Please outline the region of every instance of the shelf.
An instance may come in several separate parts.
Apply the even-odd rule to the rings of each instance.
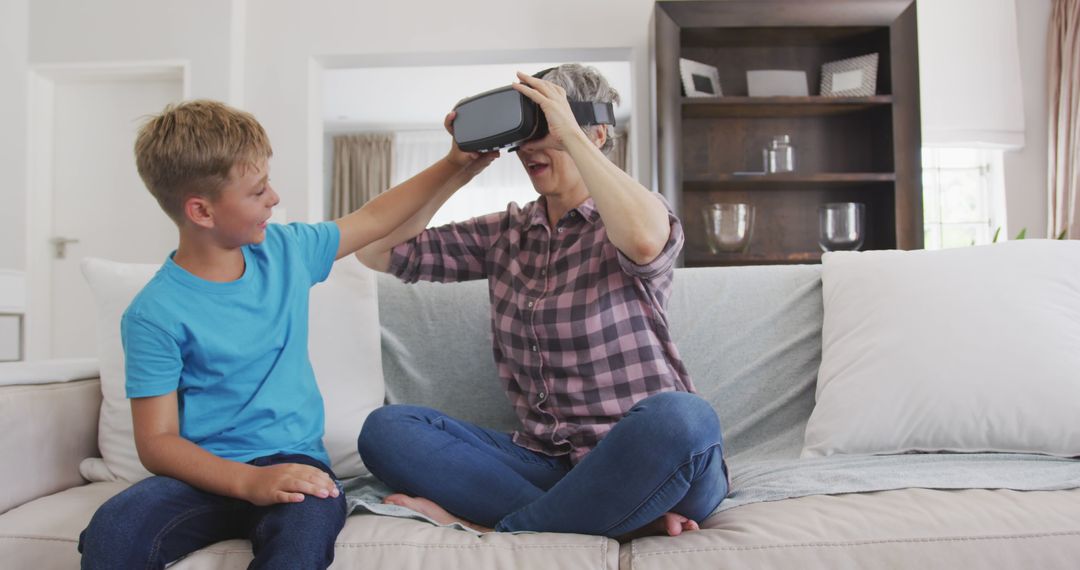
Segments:
[[[800,264],[816,264],[821,262],[822,252],[806,252],[782,254],[751,254],[727,253],[713,254],[707,251],[686,251],[684,260],[685,265],[691,267],[715,266],[751,265]]]
[[[825,116],[888,108],[893,104],[892,95],[876,95],[868,97],[828,97],[818,96],[796,97],[752,97],[734,96],[712,97],[683,97],[682,102],[682,117],[687,118],[753,118],[776,117],[806,117]]]
[[[719,174],[707,180],[687,180],[683,182],[683,190],[699,192],[730,190],[813,190],[859,186],[880,187],[896,182],[895,173],[785,173],[783,174],[750,175]]]
[[[683,221],[687,244],[679,262],[689,266],[788,264],[820,264],[818,211],[823,203],[858,202],[866,205],[866,249],[919,249],[923,244],[918,81],[916,0],[857,1],[749,0],[656,0],[652,40],[655,75],[657,186]],[[748,203],[755,208],[754,234],[747,252],[740,254],[712,254],[707,247],[705,211],[714,203]],[[817,94],[823,64],[871,53],[879,54],[875,91],[864,97],[830,97]],[[796,97],[750,97],[747,70],[803,70],[811,95]],[[684,97],[679,63],[682,57],[714,67],[725,97]],[[790,135],[798,170],[794,173],[737,175],[733,172],[761,169],[764,148],[780,134]]]
[[[792,47],[844,45],[861,45],[868,44],[884,31],[881,26],[829,26],[820,27],[687,27],[682,30],[680,36],[680,45],[685,48],[759,48]]]

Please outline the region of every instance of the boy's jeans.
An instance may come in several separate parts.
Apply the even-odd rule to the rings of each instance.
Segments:
[[[163,568],[168,563],[215,542],[238,538],[251,540],[255,557],[250,568],[326,569],[334,558],[334,541],[345,522],[346,506],[344,492],[334,499],[305,496],[304,501],[259,507],[245,501],[207,493],[170,477],[155,476],[141,481],[112,498],[100,507],[80,537],[79,548],[84,569],[126,569]],[[320,462],[305,455],[276,455],[252,460],[250,464],[260,466],[288,463],[301,463],[319,468],[337,480],[331,470]]]
[[[680,392],[664,392],[641,400],[617,423],[609,434],[573,470],[566,456],[552,457],[517,446],[508,435],[457,420],[429,408],[404,405],[385,406],[368,416],[357,445],[366,466],[387,485],[406,494],[426,497],[459,517],[501,531],[547,531],[580,533],[615,537],[639,529],[670,510],[699,522],[708,516],[728,493],[727,470],[723,462],[720,426],[713,408],[698,396]]]

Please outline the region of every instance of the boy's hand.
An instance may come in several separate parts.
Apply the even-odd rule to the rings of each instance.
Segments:
[[[465,169],[470,177],[474,176],[480,172],[490,164],[493,160],[499,156],[499,151],[494,151],[485,153],[467,152],[461,150],[453,139],[453,122],[456,115],[456,111],[452,111],[446,115],[444,122],[444,127],[452,137],[452,143],[451,148],[447,155],[447,160],[456,166]]]
[[[248,474],[243,482],[244,498],[257,506],[265,506],[280,503],[302,502],[305,494],[321,498],[336,497],[341,493],[328,474],[317,468],[308,465],[288,463],[276,465],[257,467]]]

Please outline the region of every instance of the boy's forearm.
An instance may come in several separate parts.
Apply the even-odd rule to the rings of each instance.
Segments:
[[[389,252],[397,245],[414,238],[426,229],[433,216],[446,201],[471,178],[462,172],[452,177],[439,191],[432,200],[430,200],[406,222],[395,229],[388,235],[362,248],[356,252],[357,258],[368,267],[380,271],[387,271],[389,264]]]
[[[247,500],[245,481],[250,471],[258,468],[218,457],[178,435],[163,434],[154,437],[143,445],[138,446],[139,458],[147,469],[156,475],[167,476],[187,483],[201,490],[218,495]]]
[[[342,235],[337,257],[353,253],[387,236],[400,227],[417,218],[417,214],[427,211],[426,207],[446,191],[459,189],[466,181],[461,175],[464,169],[444,158],[415,176],[371,200],[360,209],[337,220]],[[427,219],[435,213],[432,209]]]

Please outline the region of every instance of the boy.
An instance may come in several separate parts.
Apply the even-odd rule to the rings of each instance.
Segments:
[[[335,538],[345,522],[346,504],[322,443],[325,412],[307,354],[308,289],[328,277],[333,261],[387,235],[426,203],[453,186],[460,187],[494,158],[452,150],[445,159],[345,217],[317,224],[267,225],[273,208],[280,199],[269,183],[268,162],[273,152],[263,129],[252,115],[213,101],[193,101],[168,107],[141,127],[134,147],[140,177],[179,229],[179,246],[127,308],[121,326],[126,364],[126,392],[131,400],[135,441],[141,462],[156,476],[140,481],[101,506],[80,538],[83,568],[159,568],[209,544],[232,538],[250,538],[255,556],[252,568],[326,568],[333,560]]]

